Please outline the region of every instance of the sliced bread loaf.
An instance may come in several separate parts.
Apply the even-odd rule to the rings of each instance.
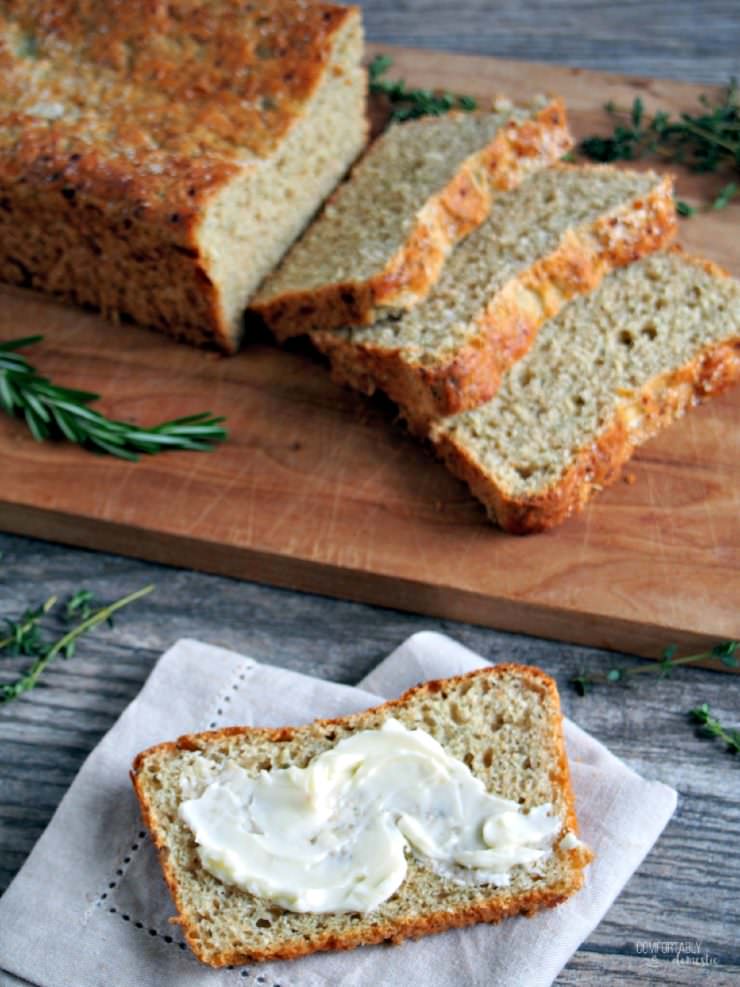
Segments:
[[[651,173],[629,172],[606,166],[577,167],[561,165],[540,172],[494,202],[489,218],[454,251],[432,293],[420,304],[399,318],[385,317],[371,327],[314,332],[311,339],[330,359],[335,378],[369,393],[380,387],[399,405],[414,430],[423,432],[429,419],[453,414],[491,399],[504,372],[529,349],[541,324],[574,296],[592,290],[607,272],[663,246],[675,236],[676,222],[671,179]]]
[[[582,886],[584,867],[593,855],[576,837],[578,830],[562,734],[559,698],[554,681],[538,669],[515,665],[504,665],[456,678],[430,682],[407,692],[401,699],[343,719],[319,721],[304,727],[278,730],[235,728],[187,736],[142,752],[134,762],[132,778],[188,943],[200,960],[215,966],[278,958],[292,958],[320,950],[345,949],[386,940],[395,941],[482,921],[495,922],[505,917],[558,905]],[[489,793],[517,802],[524,813],[548,803],[557,822],[549,850],[535,869],[515,865],[507,887],[461,880],[439,874],[406,847],[407,875],[393,895],[369,912],[311,912],[290,911],[215,878],[201,864],[196,843],[179,810],[192,766],[203,757],[212,762],[236,764],[253,776],[291,766],[302,768],[316,757],[359,731],[379,729],[391,716],[411,731],[420,727],[440,743],[446,753],[463,762]]]
[[[174,0],[168,3],[84,4],[47,0],[19,0],[0,8],[0,201],[0,279],[99,308],[114,318],[122,314],[181,338],[236,349],[247,299],[303,228],[365,145],[366,74],[362,66],[362,26],[358,8],[298,0],[265,0],[255,5],[232,0]]]
[[[338,189],[318,219],[285,258],[278,270],[268,277],[249,306],[281,340],[317,329],[369,324],[384,310],[409,308],[425,295],[437,278],[451,247],[485,219],[496,191],[514,188],[524,176],[559,159],[572,144],[561,101],[539,101],[528,107],[515,107],[501,100],[495,113],[456,113],[392,126],[370,149],[346,183]]]
[[[697,403],[726,389],[740,377],[740,284],[709,262],[685,257],[677,250],[655,255],[610,275],[594,294],[577,299],[543,327],[531,352],[510,371],[493,400],[475,409],[436,423],[430,435],[443,459],[485,505],[492,520],[510,532],[524,533],[548,529],[582,507],[595,491],[615,480],[622,465],[638,446]]]

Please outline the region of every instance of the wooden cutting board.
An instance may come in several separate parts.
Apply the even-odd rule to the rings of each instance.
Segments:
[[[582,515],[550,533],[522,539],[498,532],[469,493],[395,422],[393,409],[380,398],[369,400],[332,384],[324,365],[305,347],[283,352],[265,342],[249,344],[235,359],[204,353],[135,327],[110,325],[98,317],[19,290],[0,289],[0,340],[43,332],[45,341],[28,354],[42,371],[62,383],[102,393],[101,410],[143,424],[207,409],[227,416],[231,440],[212,454],[173,453],[130,464],[92,455],[67,445],[35,444],[21,424],[0,416],[0,527],[8,531],[259,581],[654,657],[670,642],[686,649],[740,635],[740,504],[740,394],[737,390],[702,407],[643,448],[626,470],[624,480],[600,495]],[[483,98],[500,91],[521,98],[545,89],[565,96],[576,136],[608,131],[602,105],[609,99],[628,106],[638,93],[649,108],[694,109],[701,87],[671,82],[610,76],[579,69],[396,49],[393,72],[420,86],[440,86]],[[740,203],[721,212],[704,213],[682,223],[682,242],[740,275]],[[679,196],[698,204],[714,194],[728,178],[679,175]]]

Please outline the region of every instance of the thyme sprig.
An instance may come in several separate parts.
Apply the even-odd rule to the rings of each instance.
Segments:
[[[674,116],[663,110],[647,116],[642,98],[636,96],[630,108],[620,107],[611,102],[606,104],[605,109],[614,122],[612,133],[606,136],[592,135],[580,142],[579,151],[592,160],[607,162],[636,160],[651,155],[657,155],[672,163],[685,165],[695,172],[716,172],[726,167],[740,171],[740,91],[736,80],[732,79],[714,100],[706,96],[700,97],[701,110],[694,114],[686,112]],[[724,186],[709,205],[709,209],[722,209],[729,204],[738,191],[738,184],[733,181]],[[692,215],[695,209],[684,202],[678,202],[678,212],[684,216]]]
[[[41,635],[40,620],[57,604],[57,596],[51,596],[40,606],[33,608],[27,608],[16,621],[6,617],[2,619],[5,626],[5,636],[0,638],[0,653],[4,652],[7,656],[29,656],[39,654],[43,649],[43,639]]]
[[[478,108],[475,98],[465,95],[458,95],[448,92],[440,92],[419,88],[408,88],[404,80],[390,80],[382,78],[392,65],[392,60],[388,55],[376,55],[368,67],[369,89],[371,93],[384,95],[391,103],[391,120],[403,121],[429,115],[438,116],[455,109],[470,111]]]
[[[699,733],[705,736],[720,739],[726,744],[729,752],[735,754],[740,754],[740,730],[725,728],[717,718],[713,716],[707,702],[689,711],[692,721],[699,724]]]
[[[722,664],[729,668],[738,668],[736,653],[740,647],[740,641],[725,641],[704,652],[676,658],[677,648],[674,644],[665,649],[660,661],[642,665],[622,666],[615,666],[603,672],[583,671],[571,679],[571,683],[579,695],[584,696],[595,686],[603,684],[612,685],[625,682],[636,675],[655,674],[662,678],[669,677],[677,667],[696,663],[710,659],[719,659]]]
[[[67,600],[62,618],[64,622],[69,623],[75,619],[84,620],[91,616],[96,608],[96,602],[91,591],[85,589],[81,589],[77,591]],[[112,626],[112,620],[108,619],[109,626]]]
[[[44,635],[40,621],[57,606],[58,598],[52,595],[39,607],[26,609],[17,622],[5,617],[6,634],[0,640],[0,657],[28,656],[34,659],[29,668],[13,681],[0,685],[0,704],[17,698],[34,687],[43,672],[57,657],[70,658],[74,655],[78,638],[105,622],[111,627],[113,614],[153,591],[154,585],[148,585],[109,604],[93,607],[92,594],[86,590],[80,590],[69,599],[64,608],[63,619],[78,618],[78,622],[59,637],[50,639]]]
[[[36,440],[65,439],[93,451],[136,462],[141,454],[151,454],[169,450],[209,451],[218,443],[227,438],[227,432],[222,426],[224,419],[205,412],[168,421],[149,427],[140,427],[127,422],[108,418],[88,406],[99,398],[98,394],[58,386],[43,376],[17,351],[43,340],[41,335],[0,342],[0,408],[13,417],[23,419]]]

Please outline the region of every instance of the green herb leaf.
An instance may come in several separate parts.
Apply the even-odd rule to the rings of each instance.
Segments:
[[[721,658],[728,657],[732,657],[740,646],[740,642],[733,640],[728,640],[717,645],[712,648],[711,653],[712,656]]]
[[[572,678],[571,682],[577,694],[584,697],[591,689],[593,684],[589,676],[584,673]]]
[[[48,640],[42,635],[39,622],[56,604],[57,598],[53,595],[41,607],[26,610],[17,622],[5,618],[6,634],[0,641],[0,654],[7,656],[25,655],[34,658],[30,668],[14,681],[0,685],[0,703],[11,701],[34,687],[44,670],[56,657],[71,658],[75,652],[77,640],[92,629],[104,623],[109,623],[113,614],[151,592],[155,586],[149,585],[110,604],[91,609],[92,596],[87,590],[80,590],[71,597],[64,609],[64,616],[77,615],[79,622],[57,639]]]
[[[738,668],[738,660],[736,654],[738,647],[740,647],[740,642],[736,641],[726,641],[714,647],[711,652],[712,657],[719,658],[722,664],[730,668]]]
[[[707,703],[704,703],[690,711],[690,716],[693,721],[699,724],[699,731],[702,735],[720,739],[727,745],[728,751],[734,754],[740,753],[740,730],[725,728],[716,717],[714,717]]]
[[[624,682],[636,675],[655,674],[662,678],[669,677],[678,667],[717,658],[728,667],[737,667],[736,652],[740,646],[740,641],[726,641],[715,645],[712,649],[696,654],[680,657],[676,657],[678,650],[676,644],[668,645],[659,661],[639,665],[609,668],[606,673],[586,670],[570,681],[581,696],[587,692],[583,685],[587,683],[589,688],[599,683],[612,684]]]
[[[469,111],[477,109],[477,101],[469,95],[457,95],[449,92],[437,93],[430,90],[418,88],[408,88],[403,80],[389,80],[382,78],[392,65],[392,60],[389,56],[381,54],[376,56],[368,66],[369,89],[371,93],[384,95],[391,104],[391,120],[400,122],[428,115],[441,115],[455,109]]]
[[[696,212],[696,208],[682,200],[676,200],[676,209],[679,215],[686,218],[693,216]]]
[[[714,200],[711,207],[714,210],[719,210],[727,207],[738,191],[738,184],[735,182],[731,182],[726,185],[718,194]]]
[[[40,335],[0,343],[0,408],[13,417],[23,419],[36,440],[61,439],[72,442],[92,451],[135,462],[141,453],[154,453],[168,450],[208,451],[228,437],[223,425],[224,419],[205,412],[165,422],[149,427],[139,427],[130,423],[107,418],[87,405],[98,399],[98,394],[61,387],[44,378],[18,351],[41,340]]]
[[[608,135],[593,135],[586,138],[579,145],[580,152],[591,159],[604,162],[636,159],[655,154],[672,163],[686,164],[694,172],[713,172],[725,167],[740,171],[740,97],[736,80],[732,79],[716,98],[702,97],[700,111],[694,114],[683,112],[677,118],[665,111],[656,111],[651,118],[646,114],[642,100],[638,96],[629,109],[619,107],[610,101],[604,108],[613,121],[612,133]],[[728,205],[739,189],[735,181],[726,185],[714,199],[711,208],[720,209]],[[694,210],[688,204],[679,202],[676,207],[682,216],[691,216]]]
[[[92,613],[94,609],[93,604],[93,595],[91,591],[84,589],[80,589],[70,597],[66,604],[64,612],[64,620],[69,623],[75,619],[87,619]]]

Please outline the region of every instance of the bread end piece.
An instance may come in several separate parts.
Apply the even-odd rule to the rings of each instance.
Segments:
[[[579,833],[562,732],[562,717],[555,681],[537,668],[507,664],[416,686],[399,699],[351,716],[284,729],[232,728],[191,735],[145,750],[135,759],[131,776],[146,825],[152,835],[186,940],[200,961],[215,967],[275,959],[289,959],[324,950],[342,950],[385,941],[395,942],[479,922],[493,923],[517,914],[531,915],[544,908],[557,906],[581,888],[592,853],[584,844],[566,851],[558,846],[565,832]],[[454,884],[409,858],[409,874],[397,892],[377,909],[365,914],[310,914],[289,912],[216,880],[200,866],[191,833],[177,817],[180,773],[196,752],[214,759],[232,758],[248,771],[306,763],[357,730],[377,728],[391,715],[410,728],[425,728],[454,756],[464,760],[490,791],[530,807],[550,800],[564,824],[539,880],[522,869],[515,871],[509,889]]]

